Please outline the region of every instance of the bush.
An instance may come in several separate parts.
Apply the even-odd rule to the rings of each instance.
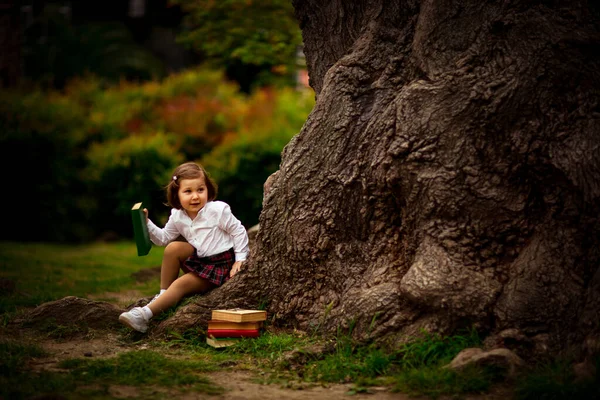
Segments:
[[[287,89],[276,92],[264,89],[255,93],[248,101],[248,106],[238,134],[229,136],[209,154],[202,159],[202,163],[219,185],[219,198],[228,203],[236,216],[248,228],[257,224],[262,207],[263,185],[268,176],[278,169],[283,148],[301,128],[306,117],[314,105],[314,97],[309,93]]]
[[[23,71],[25,76],[48,87],[60,88],[74,77],[83,75],[87,72],[93,72],[106,80],[115,82],[123,78],[146,80],[163,77],[166,71],[163,63],[148,50],[137,43],[127,26],[121,22],[99,22],[89,21],[84,24],[72,24],[62,11],[59,2],[45,2],[40,14],[24,26],[22,46]],[[44,40],[40,40],[42,31]]]
[[[17,197],[4,196],[1,206],[6,211],[18,208],[24,211],[19,223],[4,230],[0,239],[52,241],[88,241],[107,231],[113,231],[119,237],[131,237],[130,207],[134,202],[143,201],[153,210],[153,219],[160,223],[169,210],[163,205],[165,198],[162,190],[174,165],[185,160],[203,160],[222,188],[220,198],[231,203],[232,208],[247,227],[256,223],[261,206],[263,181],[278,168],[281,151],[290,138],[299,131],[314,102],[313,93],[301,93],[294,90],[262,90],[247,98],[239,93],[237,86],[225,81],[221,72],[199,68],[170,76],[163,80],[138,84],[123,82],[112,86],[92,76],[70,81],[62,91],[1,92],[0,97],[0,152],[4,182],[19,184]]]
[[[19,215],[18,221],[2,230],[1,239],[30,240],[73,240],[80,235],[87,236],[86,222],[76,206],[77,195],[84,189],[77,173],[84,163],[82,143],[86,123],[84,110],[77,104],[64,97],[34,91],[27,94],[12,92],[2,92],[0,98],[0,173],[8,191],[2,198],[0,206],[4,212],[18,211]],[[16,221],[13,217],[8,221]]]
[[[169,180],[169,172],[184,159],[174,146],[175,136],[162,133],[157,133],[151,136],[133,136],[117,141],[110,141],[92,146],[88,154],[88,165],[84,175],[90,185],[90,191],[93,195],[86,210],[93,213],[94,224],[102,231],[111,231],[132,237],[133,233],[131,223],[131,205],[142,200],[145,206],[153,212],[153,220],[157,222],[165,217],[165,208],[162,204],[165,198],[162,188]]]

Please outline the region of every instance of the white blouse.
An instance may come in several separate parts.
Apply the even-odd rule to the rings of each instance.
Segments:
[[[147,224],[151,241],[158,246],[165,246],[181,235],[196,249],[198,257],[206,257],[218,254],[228,250],[233,247],[236,261],[245,261],[249,250],[247,231],[241,223],[232,213],[229,205],[221,201],[209,201],[198,213],[193,221],[184,210],[172,209],[171,214],[164,228],[158,228],[149,218]]]

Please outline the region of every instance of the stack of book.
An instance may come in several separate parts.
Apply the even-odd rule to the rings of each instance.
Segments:
[[[207,338],[207,343],[216,348],[229,346],[244,338],[254,338],[259,336],[263,321],[266,321],[266,311],[262,310],[232,309],[223,309],[219,310],[212,310],[211,319],[208,323]]]

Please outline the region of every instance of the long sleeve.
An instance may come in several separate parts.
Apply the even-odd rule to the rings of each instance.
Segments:
[[[245,261],[249,252],[248,237],[246,229],[236,217],[232,213],[230,208],[227,204],[223,209],[219,224],[221,229],[229,234],[232,238],[236,261]]]
[[[177,238],[180,234],[180,233],[173,219],[173,214],[171,214],[164,228],[160,228],[157,226],[149,219],[147,224],[150,238],[152,242],[156,245],[161,246],[165,246],[169,243]]]

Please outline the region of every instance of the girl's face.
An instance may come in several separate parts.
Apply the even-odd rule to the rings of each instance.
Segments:
[[[178,197],[183,209],[187,212],[188,216],[192,219],[196,217],[199,211],[204,207],[208,200],[208,191],[206,186],[204,177],[198,177],[200,178],[188,179],[181,179],[179,183]]]

